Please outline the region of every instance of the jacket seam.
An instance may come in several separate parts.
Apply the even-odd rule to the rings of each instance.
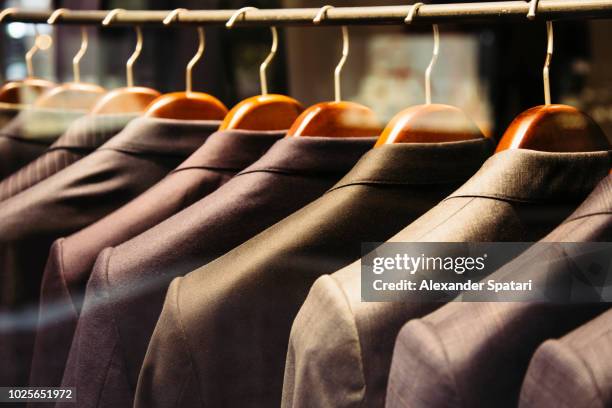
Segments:
[[[503,201],[509,201],[522,203],[529,204],[534,204],[541,203],[554,202],[559,201],[554,198],[550,197],[546,198],[535,198],[537,199],[518,197],[509,195],[499,194],[489,194],[485,193],[479,194],[473,193],[475,194],[454,194],[442,200],[442,202],[451,200],[455,198],[478,198],[493,199]]]
[[[203,405],[203,400],[200,389],[199,385],[201,384],[199,376],[196,368],[194,362],[193,354],[190,347],[182,320],[181,316],[181,312],[179,302],[179,298],[180,290],[182,282],[182,278],[178,278],[178,281],[176,291],[175,302],[177,326],[181,339],[185,347],[187,353],[188,359],[188,363],[191,371],[195,377],[197,383],[196,390],[198,394],[198,398],[202,407]],[[186,380],[183,384],[183,387],[186,387],[187,383]],[[184,388],[180,394],[182,396],[184,392]],[[177,400],[176,407],[180,407]]]
[[[364,359],[363,348],[361,344],[361,339],[358,330],[354,311],[345,292],[336,280],[330,275],[326,275],[334,282],[334,285],[341,294],[344,301],[343,303],[350,313],[351,318],[351,322],[353,330],[359,350],[360,359],[359,363],[360,373],[360,378],[362,385],[363,393],[358,407],[365,407],[367,392],[367,384],[363,365]]]
[[[113,329],[116,334],[118,340],[115,349],[116,351],[118,349],[126,371],[125,373],[126,381],[132,392],[134,395],[135,389],[132,385],[129,380],[129,374],[128,370],[127,357],[124,349],[122,346],[123,340],[117,319],[115,314],[114,307],[108,307],[108,312],[112,320]],[[105,297],[109,298],[109,290],[110,286],[109,271],[110,262],[112,255],[114,251],[114,247],[110,247],[108,255],[106,259],[105,272],[105,282],[104,293]]]
[[[431,335],[437,340],[438,346],[441,350],[443,354],[447,369],[449,375],[454,387],[454,393],[457,398],[459,402],[460,407],[466,406],[461,395],[456,376],[451,364],[447,350],[439,334],[432,324],[422,319],[419,319],[422,324],[427,327]]]
[[[474,197],[467,202],[459,208],[454,211],[450,214],[443,220],[417,237],[416,237],[414,241],[420,240],[419,241],[448,222],[449,220],[462,211],[472,203],[476,198]]]
[[[567,346],[560,341],[557,340],[565,349],[567,352],[571,352],[572,356],[577,359],[582,367],[588,374],[590,381],[591,385],[594,389],[601,404],[601,406],[606,406],[605,400],[601,391],[595,380],[595,376],[589,366],[584,360],[581,355],[575,352],[571,347]]]
[[[345,174],[344,170],[328,170],[315,171],[303,169],[291,169],[281,168],[265,167],[267,168],[262,168],[247,170],[242,171],[235,176],[238,177],[242,175],[256,173],[269,173],[286,175],[291,176],[335,176],[341,174]]]
[[[2,137],[20,142],[38,145],[44,145],[48,146],[52,144],[59,136],[36,140],[34,139],[30,139],[14,135],[0,133],[0,137]]]
[[[232,172],[234,173],[239,171],[240,169],[235,168],[231,167],[225,167],[217,166],[219,167],[202,165],[200,166],[192,166],[180,167],[170,172],[169,174],[173,174],[178,173],[183,171],[194,170],[203,170],[221,172]]]
[[[70,298],[72,305],[74,305],[74,301],[72,294],[69,289],[68,284],[65,278],[65,264],[63,255],[63,248],[64,238],[60,238],[57,243],[58,249],[58,253],[59,253],[58,257],[60,272],[61,279],[64,286]],[[42,293],[41,296],[42,299]]]
[[[113,346],[112,351],[110,355],[111,357],[106,364],[106,368],[104,377],[104,381],[101,388],[97,393],[96,407],[100,407],[101,401],[101,397],[106,386],[108,382],[110,369],[112,362],[113,358],[112,357],[115,353],[119,344],[120,336]],[[108,280],[108,269],[110,262],[110,252],[109,255],[105,257],[104,262],[105,262],[104,269],[104,279],[106,283]],[[114,323],[114,314],[112,317]]]
[[[462,177],[457,179],[444,179],[436,180],[414,181],[407,181],[384,179],[375,180],[373,179],[365,179],[353,181],[346,182],[333,187],[328,190],[328,192],[343,188],[352,186],[357,185],[393,185],[412,186],[435,185],[440,185],[460,182],[464,180]]]
[[[612,210],[608,210],[610,211],[600,211],[576,216],[572,217],[570,217],[564,222],[568,223],[579,220],[587,218],[594,216],[605,215],[610,215],[612,214]]]

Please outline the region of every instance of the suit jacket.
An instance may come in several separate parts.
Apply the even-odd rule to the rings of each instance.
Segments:
[[[362,241],[384,241],[439,202],[474,173],[491,152],[492,144],[489,139],[454,143],[386,145],[372,150],[335,186],[322,197],[214,262],[173,282],[149,347],[138,385],[136,407],[190,407],[194,406],[265,407],[276,406],[280,403],[284,363],[291,324],[311,285],[318,276],[336,270],[359,257]]]
[[[434,302],[361,302],[361,267],[359,261],[329,276],[321,277],[313,286],[293,325],[287,357],[283,393],[283,407],[331,406],[338,407],[381,407],[385,405],[385,394],[395,339],[402,325],[409,319],[421,316],[440,306]],[[489,159],[471,179],[437,206],[392,238],[390,242],[456,242],[531,241],[539,239],[562,221],[609,170],[609,157],[607,152],[587,154],[559,154],[520,150],[499,153]],[[410,373],[406,379],[417,378],[422,384],[428,381],[416,371]],[[419,355],[426,359],[432,354],[419,350]],[[430,350],[431,343],[422,350]]]
[[[50,145],[65,132],[73,121],[82,116],[84,112],[32,108],[21,111],[10,121],[0,129],[0,180],[6,177],[43,154]],[[15,114],[15,109],[0,109],[0,117]]]
[[[193,205],[139,236],[115,248],[105,250],[100,254],[89,281],[84,306],[78,323],[62,385],[79,387],[78,407],[132,407],[135,388],[148,343],[160,313],[168,286],[171,280],[215,259],[318,197],[342,177],[375,142],[375,138],[359,139],[308,138],[285,138],[276,143],[263,157],[213,193]],[[110,363],[114,369],[107,370]]]
[[[612,311],[609,311],[559,339],[545,341],[537,350],[531,361],[521,390],[519,407],[542,407],[603,408],[612,406]],[[610,212],[606,217],[609,230]]]
[[[13,363],[14,370],[1,370],[0,385],[24,385],[27,381],[37,314],[37,304],[44,267],[51,243],[60,237],[74,232],[96,221],[141,193],[159,180],[197,149],[214,129],[218,126],[218,122],[194,122],[141,118],[133,121],[120,133],[84,159],[61,171],[23,192],[0,203],[0,280],[2,284],[0,295],[0,310],[4,324],[0,325],[4,331],[0,335],[1,353],[9,353],[5,360]]]
[[[159,183],[121,208],[86,228],[66,238],[55,241],[46,266],[42,285],[38,332],[29,386],[60,386],[65,364],[72,340],[87,280],[99,252],[106,247],[120,244],[154,226],[212,192],[232,178],[235,174],[255,161],[278,140],[283,136],[285,132],[223,131],[214,134],[193,154]]]
[[[607,305],[525,302],[492,302],[470,303],[453,302],[422,319],[410,321],[401,331],[396,344],[389,387],[388,407],[397,407],[409,405],[435,407],[517,406],[519,391],[529,360],[537,346],[547,338],[560,336],[601,312]],[[544,238],[542,242],[572,242],[609,241],[612,236],[612,220],[610,213],[612,206],[612,177],[606,177],[580,207],[562,224]],[[575,263],[567,261],[564,252],[556,246],[535,246],[487,278],[499,281],[533,281],[534,287],[542,288],[555,282],[559,285],[575,276]],[[413,353],[427,342],[428,356]],[[418,373],[418,378],[409,379],[406,373]],[[539,385],[540,391],[551,390]],[[537,263],[537,269],[528,266]]]
[[[0,201],[9,198],[47,178],[92,152],[122,130],[125,126],[136,115],[91,115],[75,120],[63,135],[37,158],[0,182]]]

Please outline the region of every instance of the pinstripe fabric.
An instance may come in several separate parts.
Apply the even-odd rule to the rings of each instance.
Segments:
[[[140,235],[116,247],[104,250],[99,256],[88,283],[86,295],[62,383],[77,386],[80,393],[77,403],[80,408],[110,408],[131,406],[139,374],[150,338],[158,318],[171,280],[211,261],[320,196],[348,171],[366,151],[374,145],[376,138],[282,138],[261,158],[208,196]],[[101,373],[93,377],[86,373]]]
[[[516,407],[520,388],[529,360],[537,346],[548,338],[561,336],[604,310],[608,305],[593,305],[522,302],[490,302],[470,303],[452,302],[420,320],[413,320],[404,327],[397,340],[389,389],[388,406],[467,407],[485,406]],[[589,242],[610,241],[612,237],[612,177],[607,176],[567,220],[544,238],[542,242]],[[578,273],[573,270],[573,262],[565,262],[566,256],[554,247],[534,247],[488,277],[497,281],[533,281],[534,287],[545,287],[556,282],[560,284]],[[426,341],[431,354],[414,353],[425,345]],[[537,271],[527,266],[534,264],[534,257],[541,266]],[[554,393],[563,392],[558,385],[547,390]],[[530,406],[562,406],[558,404],[527,405]],[[538,392],[548,392],[538,386]]]
[[[285,131],[265,132],[264,131],[217,131],[193,154],[176,169],[154,186],[124,206],[88,227],[64,239],[60,239],[53,245],[45,270],[41,292],[41,301],[38,330],[29,386],[59,386],[85,292],[85,286],[98,255],[104,248],[120,244],[149,229],[211,193],[230,180],[233,176],[256,160],[284,135]]]
[[[120,131],[136,115],[101,115],[99,116],[86,116],[75,121],[62,136],[39,157],[0,182],[0,201],[13,196],[45,179],[84,157],[103,144]]]
[[[136,408],[166,407],[223,406],[248,408],[280,406],[284,367],[291,324],[315,280],[323,274],[333,272],[359,258],[362,242],[379,242],[387,239],[433,207],[473,175],[491,153],[491,140],[480,139],[451,143],[386,145],[369,151],[343,179],[321,197],[218,259],[174,281],[169,289],[163,310],[150,343],[138,384]],[[331,332],[317,332],[312,325],[304,329],[323,342],[343,329],[334,326]],[[308,407],[335,407],[332,400],[323,400]],[[324,319],[330,312],[323,307],[313,321]],[[315,385],[306,391],[316,396],[324,390]],[[330,376],[346,367],[325,367]],[[201,398],[199,405],[193,404],[194,395]],[[313,376],[313,385],[322,383]]]
[[[85,113],[79,112],[32,108],[20,112],[0,129],[0,179],[5,178],[43,154],[54,141],[64,134],[73,122]],[[15,109],[0,109],[0,120],[15,113]]]
[[[50,247],[57,238],[71,234],[100,219],[140,194],[157,182],[195,151],[220,124],[216,121],[180,121],[150,118],[137,118],[129,123],[122,131],[88,156],[17,195],[0,202],[0,361],[5,362],[5,366],[0,372],[0,386],[27,385],[37,319],[41,280]]]
[[[549,340],[540,346],[531,360],[521,392],[519,408],[553,407],[558,408],[604,408],[612,406],[612,311],[609,311],[576,329],[558,340]],[[608,226],[610,214],[608,214]]]
[[[333,274],[320,278],[315,284],[293,324],[286,366],[283,395],[283,407],[333,406],[337,408],[384,407],[391,359],[409,358],[411,354],[393,354],[394,341],[403,324],[412,318],[423,316],[441,305],[434,302],[361,302],[361,270],[359,261]],[[458,190],[391,239],[390,242],[454,242],[529,241],[540,239],[566,218],[607,173],[611,165],[609,152],[565,154],[518,150],[499,153],[490,158],[475,175]],[[457,401],[452,396],[443,393],[447,384],[445,378],[437,377],[438,382],[428,380],[428,375],[417,370],[399,373],[397,377],[403,385],[414,379],[414,385],[437,384],[442,398],[450,406]],[[441,353],[434,353],[432,335],[423,339],[428,343],[417,353],[424,359],[431,359],[434,365]],[[397,407],[420,406],[415,398],[392,406]],[[413,390],[405,392],[401,386],[393,390],[409,398],[417,393]]]

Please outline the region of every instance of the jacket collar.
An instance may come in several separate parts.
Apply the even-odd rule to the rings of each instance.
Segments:
[[[49,149],[82,149],[93,150],[100,146],[122,130],[129,122],[138,116],[135,114],[105,114],[101,115],[88,115],[74,121],[68,129]]]
[[[175,170],[176,171],[191,168],[209,168],[239,171],[245,168],[261,157],[271,146],[285,135],[286,131],[261,131],[239,130],[217,131],[209,137],[203,145]]]
[[[437,184],[463,181],[475,173],[482,164],[493,151],[493,142],[489,139],[480,139],[467,141],[440,143],[414,143],[383,145],[368,152],[343,179],[339,181],[333,189],[359,184]]]
[[[269,151],[260,159],[240,174],[256,172],[274,172],[294,174],[345,174],[361,156],[374,146],[376,138],[340,138],[318,137],[285,137],[275,143]]]
[[[219,121],[176,120],[145,117],[140,117],[133,120],[119,133],[102,146],[99,150],[114,150],[137,154],[155,154],[169,156],[187,156],[193,153],[219,127]]]
[[[547,201],[574,202],[583,199],[610,170],[611,166],[611,151],[579,153],[566,153],[544,152],[522,149],[514,149],[498,153],[487,160],[477,173],[446,200],[458,197],[486,197],[508,201],[525,202],[538,202]]]

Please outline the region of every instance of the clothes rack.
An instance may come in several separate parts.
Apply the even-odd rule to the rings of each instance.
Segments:
[[[531,3],[524,1],[499,1],[491,2],[440,4],[428,4],[421,7],[413,24],[424,24],[458,22],[480,22],[497,23],[523,21],[529,21],[526,17]],[[330,8],[320,25],[405,25],[405,18],[413,5],[397,6],[345,7]],[[536,20],[585,19],[612,18],[612,0],[540,0],[537,9]],[[276,9],[249,10],[236,21],[236,25],[263,26],[273,25],[278,26],[315,26],[313,19],[321,8],[286,8]],[[197,25],[224,25],[236,10],[188,10],[180,13],[173,24]],[[161,25],[171,11],[126,10],[118,13],[112,25]],[[64,13],[57,19],[56,24],[101,24],[110,11],[98,10],[71,10]],[[6,16],[3,22],[46,23],[52,11],[17,11]]]

